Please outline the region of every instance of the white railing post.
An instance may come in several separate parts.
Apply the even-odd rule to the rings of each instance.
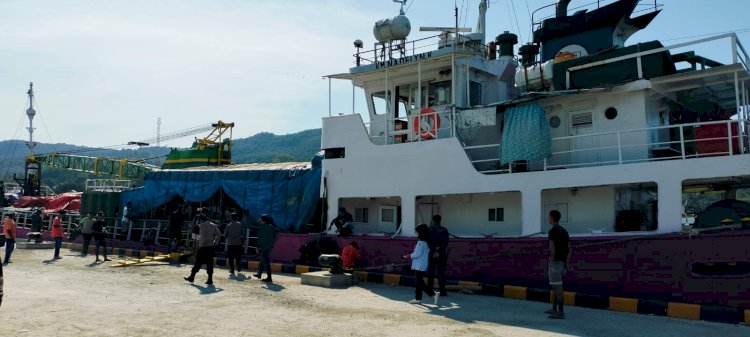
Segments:
[[[679,125],[679,132],[681,151],[681,157],[683,160],[686,159],[685,148],[684,136],[683,125]]]
[[[727,136],[729,150],[728,152],[730,156],[734,154],[733,151],[732,141],[733,137],[731,125],[731,120],[730,120],[726,123],[728,135]]]
[[[636,57],[637,65],[637,73],[638,79],[642,79],[643,77],[642,63],[642,59],[640,55]]]
[[[621,136],[621,132],[618,131],[617,134],[617,138],[618,156],[618,164],[622,165],[622,155]]]

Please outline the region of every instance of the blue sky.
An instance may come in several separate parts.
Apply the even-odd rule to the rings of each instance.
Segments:
[[[285,134],[321,126],[321,117],[328,115],[328,84],[320,76],[347,71],[354,63],[352,40],[363,39],[366,47],[373,45],[372,28],[374,22],[398,14],[399,5],[389,0],[318,0],[314,1],[206,0],[46,0],[0,0],[0,139],[26,138],[26,92],[29,81],[35,82],[39,115],[35,120],[37,141],[102,146],[155,137],[157,117],[162,117],[162,133],[220,120],[236,122],[235,137],[245,137],[263,131]],[[661,39],[667,45],[687,41],[681,38],[750,28],[745,18],[750,9],[750,0],[659,0],[665,9],[646,30],[636,34],[628,43]],[[461,26],[475,27],[479,0],[413,0],[406,4],[413,28],[410,39],[428,36],[417,31],[419,26],[453,26],[453,7],[456,2],[461,14]],[[520,40],[526,42],[529,35],[529,13],[553,0],[491,0],[488,15],[488,39],[508,30],[519,34]],[[334,83],[334,113],[351,111],[351,86],[346,83]],[[698,52],[714,58],[729,55],[729,44],[706,47]],[[189,138],[166,143],[171,146],[190,146]],[[748,33],[742,32],[738,37],[749,48]],[[574,0],[571,7],[593,2],[589,0]]]

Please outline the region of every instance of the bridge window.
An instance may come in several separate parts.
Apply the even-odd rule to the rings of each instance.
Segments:
[[[481,83],[472,81],[470,83],[470,106],[474,106],[482,104],[482,87]]]
[[[430,83],[429,87],[428,106],[433,106],[446,105],[451,104],[452,99],[451,86],[451,81],[443,81]]]
[[[389,90],[386,97],[385,91],[378,92],[374,92],[371,96],[373,108],[373,114],[383,114],[387,113],[390,109],[389,105],[390,101],[391,93]]]

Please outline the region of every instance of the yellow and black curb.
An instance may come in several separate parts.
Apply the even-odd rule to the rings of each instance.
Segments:
[[[653,300],[648,300],[611,296],[584,294],[572,292],[564,292],[566,305],[623,312],[672,317],[681,319],[710,321],[735,324],[742,323],[750,325],[750,309],[728,307]],[[470,281],[448,280],[446,284],[478,288],[477,293],[483,295],[550,303],[553,296],[551,290],[510,285],[488,284]],[[412,287],[416,284],[414,276],[395,274],[360,271],[355,271],[354,276],[360,282],[376,283]],[[326,270],[326,268],[290,264],[272,263],[271,268],[274,273],[297,274]],[[117,248],[108,248],[108,254],[126,257],[142,258],[148,256],[154,256],[161,253],[152,251]],[[246,265],[248,270],[256,270],[259,265],[258,261],[249,260]],[[75,243],[66,243],[65,247],[72,250],[81,250],[83,245]],[[218,256],[215,260],[215,266],[226,266],[226,259]],[[89,247],[89,252],[93,253],[95,247]]]

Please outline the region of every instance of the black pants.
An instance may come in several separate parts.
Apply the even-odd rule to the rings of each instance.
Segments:
[[[445,274],[447,263],[447,256],[444,252],[437,257],[429,259],[427,275],[428,279],[428,283],[427,285],[430,289],[434,289],[434,280],[436,276],[438,280],[439,290],[441,294],[445,294]]]
[[[415,270],[415,300],[422,300],[422,292],[426,293],[427,295],[431,297],[435,295],[435,292],[424,283],[425,271],[421,271]]]
[[[83,239],[83,245],[82,254],[85,255],[88,253],[90,243],[93,236],[93,234],[89,233],[82,233]]]
[[[99,248],[102,247],[104,248],[103,253],[104,258],[107,259],[107,246],[106,241],[105,234],[101,233],[102,234],[94,234],[94,237],[96,241],[96,247],[95,254],[98,260],[99,252]]]
[[[200,247],[197,252],[194,265],[191,271],[191,278],[193,278],[198,272],[203,264],[206,264],[206,268],[209,278],[211,278],[213,273],[214,261],[214,253],[215,247],[211,246],[209,247]]]
[[[271,249],[269,248],[265,248],[267,249],[261,249],[260,256],[260,260],[258,273],[259,275],[263,273],[264,271],[267,273],[267,277],[271,279],[271,264],[270,255]]]
[[[234,271],[236,269],[237,272],[240,272],[241,268],[241,259],[243,251],[243,245],[229,245],[227,251],[227,260],[230,271]]]

